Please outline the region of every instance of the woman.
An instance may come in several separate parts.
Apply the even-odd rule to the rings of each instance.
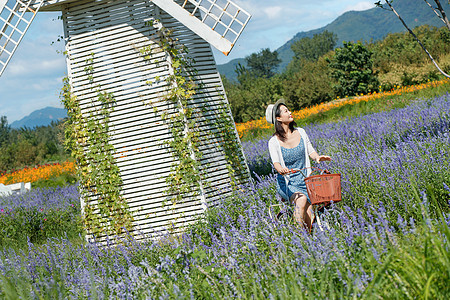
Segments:
[[[269,105],[266,110],[266,120],[275,125],[275,133],[268,143],[269,150],[272,162],[274,167],[279,174],[277,177],[277,191],[281,197],[292,202],[295,206],[294,213],[294,217],[296,221],[307,229],[311,228],[312,221],[312,212],[311,203],[306,188],[304,177],[301,172],[290,173],[290,169],[299,169],[308,168],[306,171],[307,176],[311,173],[309,157],[317,162],[331,160],[330,156],[319,155],[314,149],[304,129],[302,128],[297,128],[292,116],[282,98],[273,105]]]

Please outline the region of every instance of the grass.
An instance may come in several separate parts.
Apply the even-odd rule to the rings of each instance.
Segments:
[[[61,174],[60,175],[48,178],[42,179],[40,179],[32,183],[32,187],[35,188],[41,188],[58,187],[62,187],[75,184],[77,183],[77,179],[75,175],[71,172],[65,172]]]

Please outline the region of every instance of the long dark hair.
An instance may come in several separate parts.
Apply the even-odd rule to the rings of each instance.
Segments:
[[[274,135],[276,135],[283,143],[286,139],[286,132],[285,132],[281,122],[279,122],[276,118],[281,116],[280,115],[281,111],[280,107],[282,106],[286,106],[287,107],[285,104],[282,104],[278,105],[275,112],[275,131]],[[289,129],[291,133],[292,133],[297,125],[293,120],[289,125]]]

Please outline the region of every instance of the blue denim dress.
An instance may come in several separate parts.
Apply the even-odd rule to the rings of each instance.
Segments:
[[[307,201],[311,203],[307,192],[306,185],[304,181],[304,175],[300,172],[292,174],[291,173],[287,188],[286,185],[286,180],[282,175],[278,174],[277,179],[277,191],[280,196],[286,200],[289,200],[294,193],[299,192],[307,196]],[[305,148],[304,143],[302,137],[299,143],[296,147],[291,149],[282,147],[281,148],[282,155],[285,163],[285,166],[290,169],[303,169],[305,166]],[[306,174],[306,169],[302,172]]]

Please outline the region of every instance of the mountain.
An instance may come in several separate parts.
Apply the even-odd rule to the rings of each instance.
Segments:
[[[220,74],[223,75],[229,79],[236,81],[237,81],[237,76],[235,72],[235,70],[239,63],[244,66],[247,66],[246,62],[244,58],[238,58],[232,60],[225,64],[223,64],[217,65],[217,68]]]
[[[398,18],[390,11],[375,7],[364,11],[352,11],[346,12],[327,25],[323,27],[305,32],[299,32],[290,40],[276,50],[282,62],[278,68],[278,72],[282,72],[290,62],[293,56],[291,46],[294,42],[306,37],[311,37],[315,34],[321,33],[326,30],[334,33],[338,36],[337,47],[341,46],[343,41],[376,41],[384,38],[387,34],[392,33],[406,31]],[[393,4],[398,13],[399,13],[411,29],[426,24],[433,26],[440,27],[444,25],[424,1],[400,0],[396,0]],[[236,80],[235,68],[239,62],[245,66],[245,58],[237,58],[225,64],[218,65],[218,71],[229,79]],[[440,1],[447,13],[450,9],[450,4],[446,1]]]
[[[16,128],[26,127],[33,128],[39,126],[46,126],[50,125],[52,121],[56,122],[57,121],[63,119],[67,116],[67,112],[64,108],[47,107],[42,109],[34,111],[29,115],[25,117],[20,120],[12,122],[11,124],[11,128]]]

